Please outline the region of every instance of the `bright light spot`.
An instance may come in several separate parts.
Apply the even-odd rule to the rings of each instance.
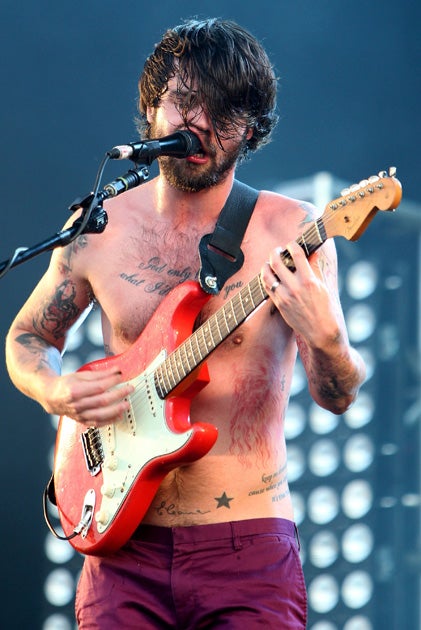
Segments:
[[[63,606],[69,604],[74,596],[75,592],[75,588],[74,579],[70,571],[61,568],[54,570],[48,575],[44,585],[44,591],[47,601],[54,606]]]
[[[309,548],[309,557],[311,562],[315,567],[322,568],[326,568],[334,563],[338,556],[339,547],[337,539],[333,532],[329,530],[323,530],[316,533],[311,540]]]
[[[372,596],[373,588],[372,580],[369,574],[364,571],[354,571],[346,576],[343,582],[341,592],[343,601],[349,608],[356,609],[361,608],[369,602]]]
[[[347,310],[346,317],[346,322],[350,340],[355,343],[360,343],[370,337],[374,331],[376,326],[376,319],[374,311],[368,304],[356,304]]]
[[[309,603],[312,609],[319,613],[326,613],[332,610],[338,602],[339,598],[339,590],[337,582],[334,577],[328,574],[324,574],[313,579],[309,586],[308,593],[308,597]]]
[[[367,382],[373,377],[375,370],[377,364],[376,359],[371,349],[367,347],[362,347],[358,347],[358,351],[363,359],[366,369],[366,375],[365,382]]]
[[[337,626],[334,624],[328,621],[324,620],[322,620],[311,626],[310,630],[337,630]]]
[[[348,620],[344,625],[343,630],[374,630],[371,622],[367,617],[360,615],[356,615]]]
[[[345,444],[343,456],[344,462],[348,469],[353,472],[360,472],[367,469],[372,463],[374,459],[374,445],[371,439],[367,434],[359,433],[350,437]]]
[[[339,421],[339,416],[332,413],[327,410],[322,408],[315,403],[312,403],[309,413],[309,420],[310,426],[314,433],[319,434],[325,434],[329,433],[335,429],[338,425]]]
[[[291,491],[291,499],[293,510],[294,516],[294,520],[297,525],[299,525],[304,521],[305,517],[305,502],[303,496],[299,493],[295,491]]]
[[[63,615],[59,614],[53,614],[46,619],[43,624],[42,630],[72,630],[74,626],[72,622],[68,618]]]
[[[69,561],[74,555],[74,551],[69,542],[58,539],[54,537],[52,533],[48,532],[45,541],[44,548],[46,556],[50,561],[59,564],[65,563]]]
[[[321,486],[314,489],[309,495],[307,508],[309,517],[314,523],[321,524],[325,524],[331,522],[337,515],[339,511],[339,500],[337,494],[333,488],[326,486]]]
[[[340,460],[340,456],[338,448],[332,440],[326,439],[320,439],[315,442],[310,449],[308,461],[309,461],[309,468],[315,475],[323,477],[330,475],[338,468]]]
[[[294,369],[291,385],[290,396],[292,397],[296,395],[302,391],[307,385],[307,379],[305,371],[303,366],[300,360],[298,359],[295,364]]]
[[[364,561],[371,553],[373,549],[374,541],[373,533],[367,525],[362,523],[351,525],[344,533],[342,539],[342,553],[347,562],[356,563]]]
[[[347,484],[344,489],[342,495],[342,508],[346,516],[350,518],[357,519],[362,517],[368,513],[372,506],[373,502],[373,496],[372,489],[368,482],[364,480],[354,480]]]
[[[103,347],[103,341],[101,319],[101,309],[94,309],[91,313],[85,324],[86,336],[91,343],[98,346]]]
[[[367,261],[359,261],[351,266],[348,271],[346,279],[346,286],[348,294],[354,299],[359,300],[369,297],[376,289],[378,282],[378,275],[376,267],[371,263]]]
[[[288,448],[287,463],[288,461],[288,479],[290,482],[294,482],[302,476],[305,470],[306,466],[305,458],[302,449],[297,446],[291,443]]]
[[[297,403],[291,402],[288,409],[286,416],[284,428],[285,436],[287,440],[293,439],[302,433],[305,427],[306,421],[306,417],[305,412],[302,406]]]
[[[372,420],[374,413],[374,401],[372,397],[368,392],[361,390],[359,393],[357,398],[353,405],[344,413],[344,419],[346,424],[353,429],[359,429],[366,425]]]

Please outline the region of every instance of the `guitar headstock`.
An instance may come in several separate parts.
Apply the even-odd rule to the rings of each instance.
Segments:
[[[326,206],[324,214],[321,218],[326,232],[326,237],[342,236],[349,240],[357,240],[365,230],[378,210],[387,211],[394,211],[401,201],[402,193],[401,183],[395,177],[396,169],[392,166],[387,174],[384,170],[378,174],[351,186],[343,190],[340,197],[332,201]]]

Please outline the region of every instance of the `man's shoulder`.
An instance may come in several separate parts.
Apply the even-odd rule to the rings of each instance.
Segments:
[[[278,192],[263,189],[259,191],[258,203],[263,207],[268,208],[276,212],[295,213],[302,212],[304,207],[311,207],[311,204],[309,204],[305,201],[287,196]]]

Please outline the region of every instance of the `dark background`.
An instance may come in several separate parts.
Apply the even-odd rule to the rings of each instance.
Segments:
[[[58,231],[68,216],[67,208],[74,198],[91,190],[100,161],[108,148],[136,139],[133,121],[136,110],[137,80],[145,58],[166,28],[188,17],[220,16],[238,21],[262,40],[280,77],[279,104],[280,121],[273,142],[239,170],[238,177],[257,187],[267,188],[325,170],[350,183],[394,165],[403,184],[404,199],[421,203],[421,193],[418,186],[421,89],[421,4],[415,0],[335,0],[221,1],[145,2],[137,0],[67,2],[2,0],[0,7],[0,85],[1,225],[0,260],[8,260],[17,246],[31,246]],[[48,475],[49,421],[38,406],[17,393],[9,382],[3,360],[0,364],[2,451],[0,475],[4,490],[1,512],[2,574],[0,625],[9,628],[38,628],[41,602],[44,526],[40,497]],[[0,337],[4,338],[10,322],[48,263],[48,253],[12,269],[1,281]],[[130,167],[121,162],[106,171],[104,183]],[[415,215],[414,229],[421,225],[419,215]],[[384,257],[394,255],[388,248]],[[367,238],[376,238],[374,229]]]

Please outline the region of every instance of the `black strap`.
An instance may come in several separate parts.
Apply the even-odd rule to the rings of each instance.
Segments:
[[[244,255],[240,247],[258,197],[258,191],[235,179],[229,196],[218,218],[213,234],[203,235],[199,245],[199,252],[201,264],[199,275],[199,281],[203,290],[212,294],[218,294],[224,285],[227,279],[242,267],[244,260]]]

